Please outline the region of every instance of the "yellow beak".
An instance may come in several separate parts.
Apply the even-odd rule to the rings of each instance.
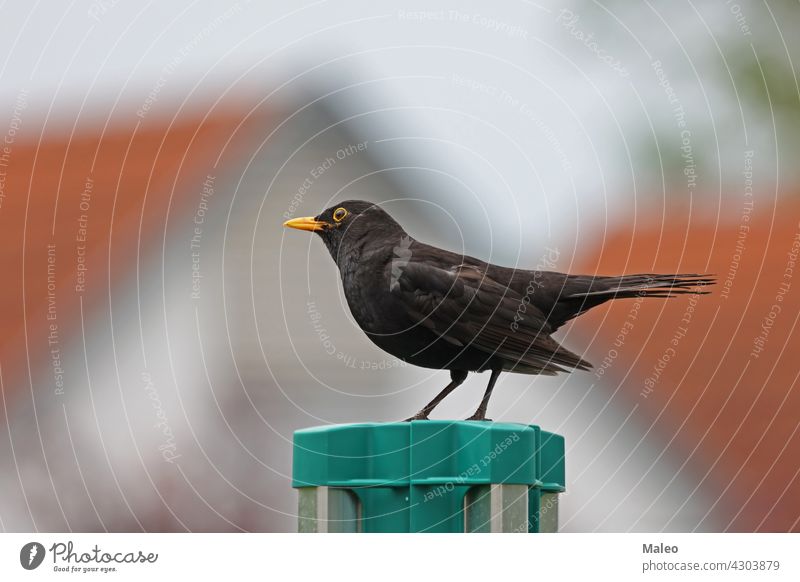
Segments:
[[[329,225],[325,222],[316,220],[314,217],[301,217],[286,221],[283,225],[286,227],[302,230],[311,231],[321,231]]]

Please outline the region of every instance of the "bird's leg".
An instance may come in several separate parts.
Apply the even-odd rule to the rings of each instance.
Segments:
[[[451,392],[457,387],[462,384],[468,375],[468,371],[458,370],[451,370],[451,382],[432,400],[416,414],[405,421],[420,420],[427,420],[431,411]]]
[[[500,369],[492,369],[491,376],[484,395],[478,408],[474,414],[466,420],[491,420],[486,418],[486,412],[488,404],[490,398],[495,384],[502,370]]]

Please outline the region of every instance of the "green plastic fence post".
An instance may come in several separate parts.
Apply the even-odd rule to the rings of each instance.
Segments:
[[[558,494],[564,491],[564,438],[534,426],[506,423],[431,420],[398,423],[334,425],[300,430],[294,434],[293,486],[299,490],[299,532],[557,532],[558,512]]]

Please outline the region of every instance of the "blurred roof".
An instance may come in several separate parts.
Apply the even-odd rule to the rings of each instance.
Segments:
[[[171,118],[156,116],[137,118],[136,124],[111,120],[99,128],[93,119],[85,127],[75,124],[70,133],[57,129],[34,132],[35,140],[22,132],[8,149],[2,169],[5,175],[0,202],[0,263],[4,266],[5,284],[0,287],[0,355],[4,393],[27,384],[29,371],[55,364],[64,341],[80,333],[81,311],[108,305],[111,284],[135,275],[139,257],[163,245],[170,217],[191,201],[197,204],[207,173],[235,154],[245,132],[242,124],[252,113],[240,103],[224,102],[205,110],[181,109]]]
[[[724,209],[721,223],[704,222],[692,216],[714,217],[715,212],[679,211],[666,216],[650,215],[630,228],[611,232],[600,248],[590,249],[576,270],[601,273],[666,272],[715,272],[721,281],[709,295],[684,297],[663,301],[624,300],[586,314],[573,328],[577,338],[582,337],[599,376],[614,387],[618,385],[638,406],[637,414],[664,443],[664,452],[692,465],[698,477],[697,488],[716,501],[707,514],[733,531],[800,531],[800,483],[797,461],[800,456],[798,367],[796,358],[800,350],[800,336],[795,332],[800,312],[800,300],[797,261],[800,248],[800,203],[785,196],[777,202],[763,201],[750,211],[745,203]]]

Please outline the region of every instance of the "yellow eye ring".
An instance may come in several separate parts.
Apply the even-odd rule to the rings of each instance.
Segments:
[[[348,212],[345,208],[341,207],[337,209],[336,209],[333,214],[333,218],[335,222],[340,222],[347,216]]]

